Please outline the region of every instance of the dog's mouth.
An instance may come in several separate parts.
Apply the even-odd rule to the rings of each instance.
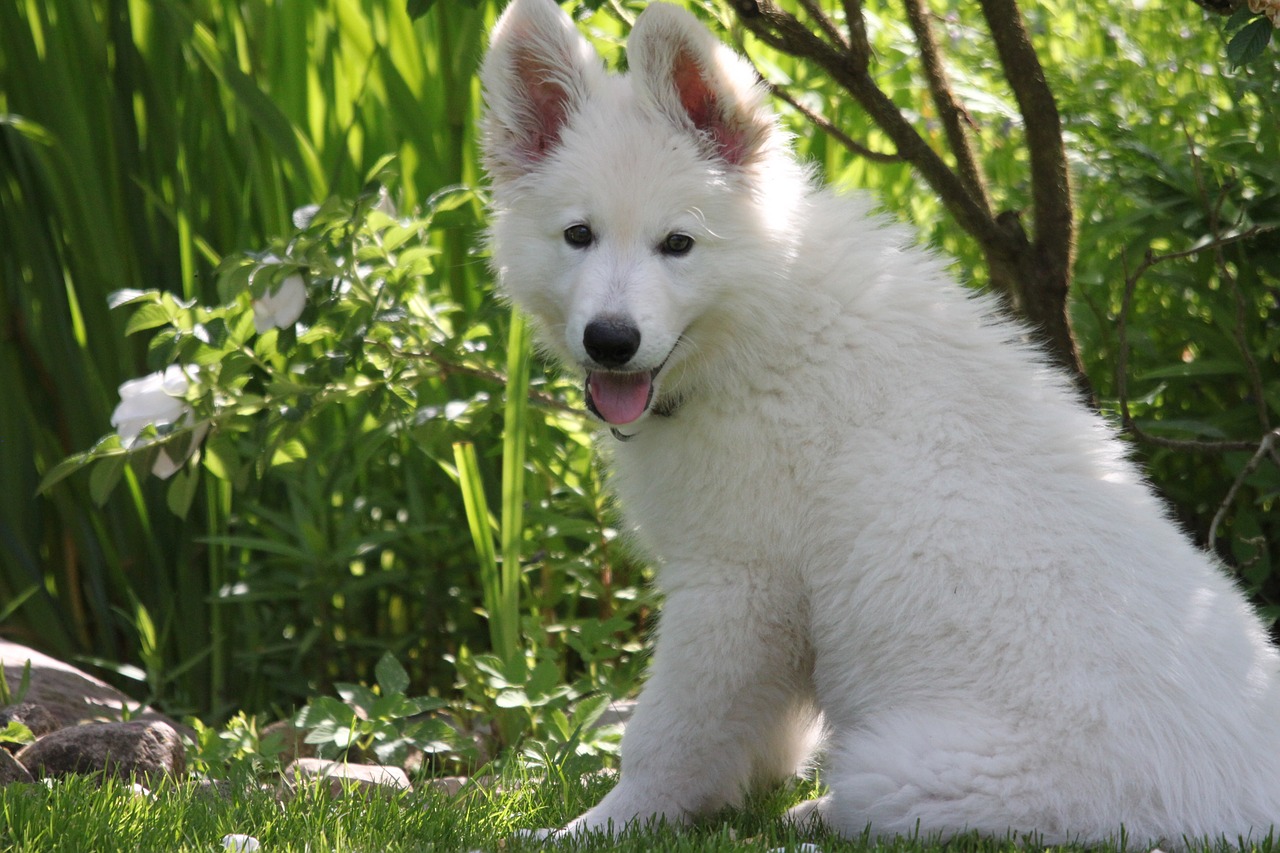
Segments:
[[[615,426],[628,424],[637,420],[648,410],[654,395],[654,380],[661,367],[651,371],[631,372],[591,371],[587,377],[585,391],[586,403],[591,412],[607,423]]]
[[[588,372],[585,385],[586,405],[591,412],[611,426],[619,426],[632,423],[639,419],[648,411],[654,400],[657,377],[672,356],[669,352],[662,363],[652,370],[624,372],[604,370],[592,370]]]

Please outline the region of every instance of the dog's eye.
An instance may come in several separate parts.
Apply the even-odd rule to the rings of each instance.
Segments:
[[[575,248],[584,248],[589,246],[593,243],[594,236],[589,226],[582,224],[574,224],[565,229],[563,233],[566,243]]]
[[[676,232],[668,235],[663,242],[660,247],[663,254],[677,256],[687,254],[692,248],[694,244],[694,239],[690,236],[686,234]]]

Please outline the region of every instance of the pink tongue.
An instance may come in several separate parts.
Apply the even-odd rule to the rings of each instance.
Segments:
[[[588,386],[594,406],[602,418],[610,424],[619,425],[626,424],[636,420],[644,413],[648,405],[652,384],[651,376],[648,372],[624,373],[592,372],[588,377]]]

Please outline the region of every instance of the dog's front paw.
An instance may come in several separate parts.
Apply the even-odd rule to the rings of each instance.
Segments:
[[[565,830],[561,829],[543,828],[528,828],[526,829],[516,829],[511,833],[511,837],[516,839],[528,841],[553,841],[564,835]]]
[[[566,825],[561,832],[567,835],[575,835],[583,833],[619,834],[631,825],[644,826],[661,822],[676,826],[689,824],[691,814],[668,797],[655,796],[650,788],[637,785],[628,785],[625,780],[616,787],[596,806]]]

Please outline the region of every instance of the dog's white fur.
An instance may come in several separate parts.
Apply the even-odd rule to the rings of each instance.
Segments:
[[[612,75],[552,0],[514,0],[495,28],[482,75],[488,101],[485,154],[493,185],[492,253],[506,294],[536,321],[544,345],[570,366],[599,371],[583,342],[587,323],[603,318],[632,325],[641,336],[626,371],[656,373],[651,407],[612,448],[615,487],[634,536],[658,561],[664,605],[650,676],[623,742],[621,779],[614,790],[568,828],[606,828],[658,816],[680,822],[738,802],[749,785],[786,778],[806,763],[824,731],[829,796],[797,811],[851,834],[1037,832],[1048,842],[1128,837],[1177,845],[1185,838],[1264,836],[1280,813],[1280,707],[1277,654],[1241,592],[1172,524],[1115,437],[984,298],[970,296],[907,233],[869,213],[870,203],[817,188],[789,151],[750,68],[684,10],[655,2],[642,13],[628,42],[629,75]],[[695,238],[687,255],[659,251],[671,232]],[[591,245],[569,245],[565,228],[589,225]]]

